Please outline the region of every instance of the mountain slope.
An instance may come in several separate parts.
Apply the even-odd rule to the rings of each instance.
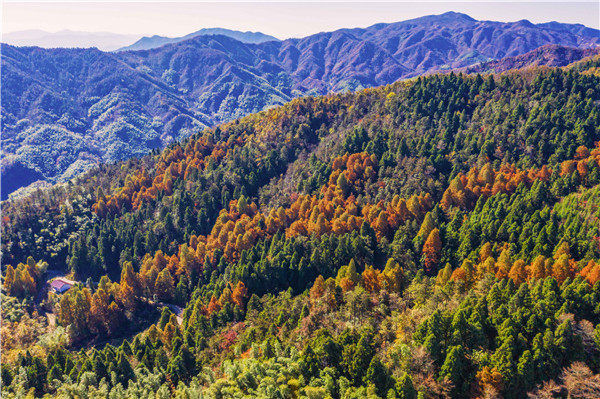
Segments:
[[[278,39],[272,36],[264,34],[260,32],[244,32],[220,28],[205,28],[181,37],[172,38],[156,35],[149,37],[143,37],[134,43],[130,45],[120,48],[116,51],[124,51],[147,50],[169,44],[176,43],[200,36],[213,35],[223,35],[245,43],[251,43],[256,44],[271,41],[277,41]]]
[[[19,48],[3,45],[2,98],[3,136],[2,184],[8,187],[21,179],[20,173],[11,174],[11,163],[16,162],[25,165],[46,177],[71,176],[99,162],[144,155],[150,149],[162,146],[188,129],[196,129],[207,125],[209,121],[201,115],[194,114],[179,93],[165,83],[131,67],[109,53],[87,49],[58,49],[50,51],[34,48]],[[6,95],[15,91],[21,91],[19,96]]]
[[[489,61],[463,68],[462,71],[467,73],[486,72],[494,72],[498,73],[513,69],[518,69],[533,66],[543,65],[551,67],[557,67],[566,66],[587,57],[591,57],[600,54],[600,47],[583,49],[552,45],[546,45],[522,55],[511,57],[507,57],[500,60]]]
[[[111,397],[155,397],[408,398],[549,397],[560,390],[565,396],[598,397],[600,347],[596,336],[600,328],[600,79],[598,58],[589,58],[567,68],[534,67],[495,75],[435,74],[362,91],[303,98],[199,132],[157,153],[96,168],[71,182],[3,204],[2,397],[38,396]],[[47,268],[81,282],[62,295],[36,295]],[[51,309],[58,326],[38,313]]]
[[[7,168],[15,162],[50,180],[63,180],[97,161],[111,161],[137,155],[168,143],[171,139],[188,135],[192,128],[219,123],[289,101],[298,96],[353,90],[380,85],[427,72],[463,66],[500,57],[517,55],[547,44],[590,47],[600,42],[598,31],[564,24],[534,25],[525,21],[502,23],[475,20],[463,14],[449,13],[391,24],[380,24],[364,29],[348,29],[318,34],[300,39],[249,44],[224,36],[202,36],[149,50],[103,54],[95,50],[66,50],[20,49],[4,46],[2,57],[3,168],[8,171],[2,178],[14,182],[19,182],[18,168]],[[16,187],[19,183],[9,183],[4,187]],[[68,146],[60,143],[61,136],[65,138]],[[3,191],[2,199],[10,192]]]
[[[421,73],[427,70],[460,67],[479,61],[514,56],[525,53],[545,44],[557,44],[576,47],[588,47],[600,43],[600,31],[577,25],[555,23],[541,24],[533,24],[526,20],[508,23],[488,21],[477,21],[464,14],[450,12],[437,16],[427,16],[407,21],[390,24],[378,24],[364,30],[355,30],[363,39],[372,41],[402,59],[404,63],[416,73]]]

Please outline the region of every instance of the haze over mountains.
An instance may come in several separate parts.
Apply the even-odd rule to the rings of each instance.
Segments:
[[[279,41],[275,37],[258,32],[244,32],[220,28],[205,28],[181,37],[176,37],[172,38],[156,35],[150,37],[146,36],[141,38],[133,44],[118,49],[118,51],[139,50],[146,50],[159,47],[168,44],[176,43],[199,36],[218,35],[227,36],[245,43],[252,43],[256,44],[271,41]]]
[[[113,51],[130,44],[141,37],[140,35],[122,34],[107,32],[88,32],[67,30],[63,30],[56,32],[49,32],[36,29],[8,33],[2,35],[2,42],[17,46],[36,46],[44,48],[55,48],[59,47],[68,48],[85,48],[96,47],[101,50],[106,51]]]
[[[222,35],[233,38],[245,43],[260,43],[268,41],[279,40],[275,37],[258,32],[245,32],[221,28],[205,28],[180,37],[168,37],[156,35],[140,37],[142,35],[126,34],[120,34],[108,32],[92,32],[65,30],[54,32],[49,32],[37,29],[19,31],[3,34],[1,42],[16,46],[33,46],[45,48],[90,48],[95,47],[103,51],[145,50],[183,41],[199,36],[208,35]]]
[[[68,178],[98,162],[107,162],[139,155],[189,135],[193,131],[286,102],[298,96],[339,92],[387,84],[400,79],[524,54],[545,45],[590,48],[600,45],[600,31],[580,25],[564,24],[554,22],[536,25],[524,20],[512,23],[477,21],[464,14],[446,13],[402,22],[321,33],[299,39],[247,43],[222,35],[205,35],[147,50],[108,53],[93,49],[56,49],[24,48],[2,45],[2,197],[39,179],[54,181]]]

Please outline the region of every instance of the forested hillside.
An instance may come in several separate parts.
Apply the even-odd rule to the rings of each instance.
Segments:
[[[600,31],[579,25],[561,24],[533,24],[527,21],[506,23],[476,20],[464,14],[450,12],[389,24],[379,24],[363,29],[342,29],[332,32],[324,32],[302,38],[252,43],[240,36],[230,37],[214,34],[227,32],[213,31],[178,42],[146,50],[108,53],[93,49],[48,49],[2,45],[2,200],[14,191],[37,181],[66,181],[96,164],[116,161],[142,155],[188,137],[195,131],[285,103],[297,97],[351,91],[392,83],[399,79],[523,54],[548,44],[587,49],[600,45]],[[575,61],[576,51],[571,52],[571,61]]]
[[[495,60],[481,63],[463,68],[462,71],[466,73],[473,73],[492,72],[499,73],[514,69],[517,69],[534,66],[542,66],[559,67],[566,66],[572,63],[588,57],[592,57],[600,53],[600,47],[582,49],[577,48],[553,45],[545,45],[524,54],[512,57],[506,57],[500,60]]]
[[[304,98],[206,130],[144,157],[98,167],[73,181],[3,204],[2,396],[99,397],[421,398],[506,397],[599,397],[600,391],[600,78],[598,55],[564,68],[537,67],[493,75],[437,74],[352,93]],[[50,270],[80,282],[63,294],[38,295]]]

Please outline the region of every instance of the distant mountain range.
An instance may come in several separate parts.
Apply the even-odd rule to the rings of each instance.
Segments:
[[[390,83],[399,79],[522,55],[546,44],[589,49],[600,44],[600,31],[580,25],[549,23],[536,25],[526,21],[507,23],[475,20],[466,15],[452,12],[395,23],[321,33],[303,38],[252,44],[222,35],[203,35],[148,50],[108,53],[93,49],[48,49],[2,46],[2,199],[14,190],[40,179],[54,181],[68,178],[98,162],[107,162],[143,154],[199,129],[286,102],[298,96],[353,90]]]
[[[199,36],[214,35],[220,35],[227,36],[245,43],[260,43],[280,40],[275,37],[258,32],[245,32],[221,28],[205,28],[181,37],[147,36],[120,34],[108,32],[91,32],[64,30],[56,32],[49,32],[41,30],[27,30],[8,33],[2,35],[2,42],[8,44],[16,46],[35,46],[45,48],[91,48],[95,47],[103,51],[115,51],[146,50],[159,47],[168,44],[176,43]]]
[[[256,44],[271,41],[279,41],[275,37],[258,32],[244,32],[220,28],[205,28],[181,37],[177,37],[173,38],[155,35],[150,37],[143,37],[136,42],[128,46],[120,48],[116,51],[145,50],[159,47],[168,44],[172,44],[191,39],[198,36],[217,35],[222,35],[241,41],[239,42]]]
[[[65,30],[54,32],[49,32],[41,30],[25,30],[3,34],[1,42],[17,46],[36,46],[44,48],[88,48],[95,47],[104,51],[113,51],[130,44],[141,37],[137,35],[118,34],[107,32],[88,32]]]

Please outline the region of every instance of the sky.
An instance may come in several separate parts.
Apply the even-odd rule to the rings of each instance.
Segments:
[[[301,37],[320,32],[352,27],[364,27],[381,22],[394,22],[431,14],[438,14],[448,11],[463,12],[478,20],[513,21],[527,19],[534,23],[553,21],[572,23],[581,23],[589,27],[600,28],[600,2],[596,0],[584,2],[563,1],[545,2],[483,2],[479,1],[461,2],[326,2],[314,1],[301,3],[293,2],[165,2],[126,2],[122,1],[102,2],[76,1],[70,2],[22,2],[2,0],[2,33],[33,29],[38,29],[53,32],[65,29],[80,31],[96,32],[101,31],[125,34],[179,36],[207,27],[220,27],[239,30],[260,31],[278,38]]]

